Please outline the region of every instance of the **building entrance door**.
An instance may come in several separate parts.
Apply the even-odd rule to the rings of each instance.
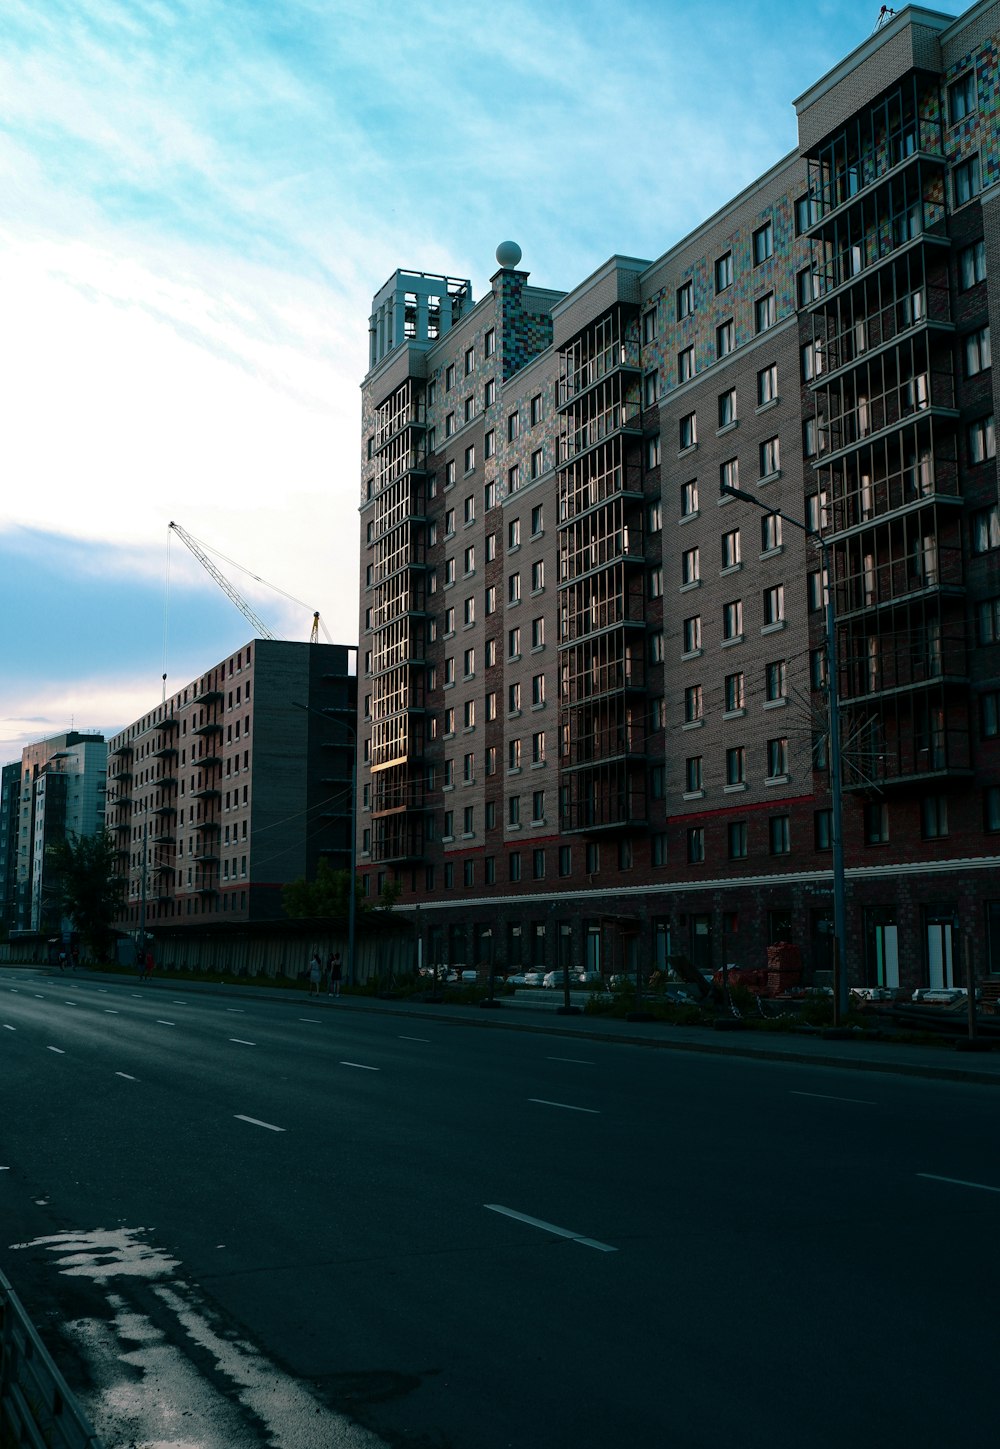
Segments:
[[[953,946],[954,916],[949,913],[946,917],[943,913],[937,916],[928,918],[926,924],[926,944],[928,971],[928,981],[931,988],[951,987],[955,985]]]

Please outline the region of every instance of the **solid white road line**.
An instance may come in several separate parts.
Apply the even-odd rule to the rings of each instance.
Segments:
[[[114,1074],[120,1077],[132,1081],[137,1081],[137,1078],[129,1074],[119,1071]]]
[[[877,1102],[867,1099],[856,1099],[828,1094],[823,1094],[804,1091],[792,1090],[789,1094],[826,1100],[831,1100],[866,1105],[877,1105]]]
[[[49,1051],[59,1054],[65,1054],[64,1050],[54,1046],[49,1045],[47,1048]]]
[[[429,1043],[429,1039],[419,1038],[412,1036],[401,1035],[398,1039],[423,1043]]]
[[[229,1041],[233,1043],[240,1044],[244,1044],[254,1046],[257,1044],[251,1041],[243,1040],[245,1039],[230,1038]]]
[[[603,1252],[617,1252],[617,1248],[525,1214],[497,1204],[484,1204],[485,1208],[543,1230],[563,1238],[577,1242]]]
[[[568,1058],[555,1056],[550,1056],[545,1059],[553,1061],[578,1064],[593,1065],[593,1062],[583,1059]]]
[[[917,1173],[917,1177],[996,1193],[1000,1193],[1000,1187],[994,1186],[927,1173]]]
[[[568,1104],[543,1099],[529,1098],[528,1101],[538,1104],[551,1106],[567,1110],[595,1115],[600,1115],[599,1111],[595,1109],[588,1109]]]
[[[341,1061],[339,1064],[358,1069],[376,1072],[381,1070],[380,1068],[348,1061]]]
[[[157,1024],[164,1024],[166,1025],[175,1026],[174,1022],[163,1019],[156,1019]]]
[[[285,1132],[287,1129],[241,1114],[234,1114],[237,1120],[239,1120],[276,1132]]]

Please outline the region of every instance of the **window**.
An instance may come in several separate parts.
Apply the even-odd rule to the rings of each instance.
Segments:
[[[471,545],[465,548],[463,557],[464,567],[464,571],[466,575],[474,573],[475,569],[475,547]],[[467,618],[466,622],[472,622],[472,619]]]
[[[572,848],[569,846],[559,846],[558,870],[559,876],[565,878],[571,874],[572,866]]]
[[[544,705],[545,701],[545,678],[544,674],[538,674],[533,676],[532,681],[532,700],[533,706],[538,707]]]
[[[455,430],[455,416],[454,412],[450,412],[446,415],[445,422],[445,434],[446,438],[452,436]]]
[[[964,248],[959,254],[959,274],[961,291],[966,291],[986,279],[986,257],[984,239],[980,240]]]
[[[643,385],[644,407],[650,407],[655,405],[658,399],[658,371],[654,370],[645,374],[643,381]]]
[[[653,599],[662,597],[663,593],[663,572],[661,567],[656,567],[651,570],[648,577],[648,598]]]
[[[454,535],[456,527],[456,513],[454,508],[450,508],[446,510],[444,519],[445,529],[445,536],[450,537]]]
[[[446,587],[454,585],[456,577],[456,562],[454,556],[445,560],[444,573],[444,582]]]
[[[475,469],[475,445],[470,445],[464,449],[464,469],[467,474]]]
[[[870,845],[887,843],[889,839],[889,816],[887,802],[874,802],[866,804],[864,812],[865,836],[866,843]]]
[[[970,462],[979,463],[996,457],[995,417],[991,414],[989,417],[977,420],[970,425],[968,432],[968,443]]]
[[[544,560],[539,559],[532,564],[532,591],[536,593],[542,591],[545,585],[544,572]]]
[[[942,838],[948,835],[947,799],[944,795],[923,795],[921,802],[921,828],[923,838],[928,839]],[[886,833],[884,838],[888,840],[888,823],[886,819]],[[869,843],[874,843],[869,836]]]
[[[466,376],[471,375],[475,367],[475,352],[474,347],[470,347],[465,351],[464,358],[464,371]]]
[[[508,486],[508,491],[511,495],[518,490],[520,485],[520,472],[518,464],[514,464],[508,470],[507,476]]]
[[[464,601],[464,622],[466,626],[474,624],[475,620],[475,598],[471,596]]]
[[[723,534],[721,538],[721,565],[723,570],[737,568],[741,563],[740,548],[740,529],[734,529]]]
[[[802,380],[806,382],[813,380],[822,374],[824,370],[824,365],[822,344],[817,340],[804,345],[801,349],[801,364]]]
[[[642,315],[642,339],[644,345],[650,343],[656,338],[656,313],[655,309],[649,309]]]
[[[806,307],[820,296],[819,275],[809,268],[805,268],[796,273],[796,291],[797,303],[800,308]]]
[[[489,328],[484,335],[484,355],[487,357],[494,355],[496,345],[495,328]]]
[[[783,585],[776,585],[764,591],[763,599],[765,626],[778,624],[784,621],[784,594]]]
[[[826,684],[826,650],[824,646],[810,651],[810,689],[819,690],[824,688]]]
[[[728,857],[733,860],[746,858],[748,851],[748,838],[747,823],[742,821],[728,823],[727,832]]]
[[[971,526],[973,553],[980,554],[1000,548],[1000,505],[994,503],[989,507],[973,513]]]
[[[497,660],[497,642],[495,638],[491,638],[486,641],[485,650],[485,664],[487,668],[495,667]]]
[[[703,756],[695,756],[686,758],[685,769],[685,794],[703,794]]]
[[[980,602],[977,608],[977,637],[980,644],[994,644],[1000,642],[1000,596]]]
[[[781,855],[790,853],[790,821],[787,815],[769,817],[769,847],[771,855]]]
[[[664,798],[665,784],[665,769],[663,765],[653,765],[650,771],[650,789],[651,797],[655,800],[660,800]]]
[[[512,683],[508,687],[508,712],[515,715],[521,711],[521,683],[517,681]]]
[[[545,818],[545,794],[544,790],[537,790],[532,793],[532,818],[533,822],[538,823],[544,822]]]
[[[520,739],[513,739],[508,742],[508,768],[513,771],[521,770],[521,743]]]
[[[759,371],[757,375],[757,406],[764,406],[777,400],[778,392],[777,363],[772,363]]]
[[[652,834],[650,857],[652,867],[663,867],[667,865],[667,836],[663,831]]]
[[[508,800],[508,825],[517,827],[520,823],[520,796],[510,796]]]
[[[691,864],[703,863],[705,858],[704,827],[693,827],[688,829],[686,834],[687,852],[687,861]]]
[[[780,445],[778,436],[763,440],[759,447],[760,478],[772,477],[778,474],[780,470]]]
[[[521,597],[520,574],[516,572],[508,576],[508,602],[512,604],[519,602]]]
[[[513,660],[519,659],[521,654],[521,631],[519,626],[508,629],[508,659]]]
[[[545,875],[545,850],[540,848],[534,850],[532,854],[532,859],[533,879],[538,880],[544,879]]]
[[[662,663],[664,658],[664,637],[662,631],[655,631],[649,635],[649,656],[650,662],[655,664]]]
[[[720,487],[728,487],[739,488],[739,466],[737,458],[732,458],[720,465]]]
[[[774,292],[769,292],[755,300],[754,314],[755,318],[755,331],[759,334],[774,326],[776,321],[776,308]]]
[[[992,691],[982,695],[980,699],[980,734],[983,739],[995,739],[1000,738],[1000,691]]]
[[[700,550],[696,547],[684,551],[682,555],[682,586],[687,586],[698,583],[700,579]]]
[[[726,785],[735,786],[746,784],[746,750],[744,746],[737,746],[726,749]]]
[[[586,846],[585,859],[585,867],[588,874],[596,874],[600,868],[600,847],[598,843],[594,842],[588,842]]]
[[[508,860],[508,869],[509,879],[511,883],[516,883],[520,881],[521,877],[521,857],[520,852],[515,851],[510,853]]]
[[[466,679],[473,677],[475,673],[475,652],[474,648],[469,648],[464,651],[463,664],[463,674]]]
[[[779,660],[766,664],[765,672],[766,700],[772,702],[787,698],[787,661]]]
[[[683,650],[684,654],[691,654],[702,649],[701,615],[690,617],[684,620],[682,632]]]
[[[496,691],[488,691],[485,698],[486,720],[490,722],[494,721],[497,716],[497,695]]]
[[[972,377],[991,366],[991,353],[990,330],[988,325],[965,337],[964,345],[965,359],[965,369],[967,377]]]
[[[692,480],[682,485],[680,493],[681,511],[681,517],[689,517],[697,514],[699,510],[697,480]]]
[[[464,406],[464,419],[467,424],[475,418],[475,398],[473,394],[465,399]]]
[[[787,777],[788,772],[788,739],[782,737],[769,740],[767,744],[767,778],[771,780]]]
[[[814,846],[819,851],[827,851],[832,849],[833,838],[832,821],[832,810],[824,809],[814,812]]]
[[[725,713],[733,713],[742,712],[745,708],[745,692],[744,675],[742,671],[725,676]]]
[[[508,523],[508,550],[512,551],[516,549],[520,546],[520,518],[513,518]]]
[[[517,439],[519,435],[519,413],[515,411],[507,415],[507,435],[508,441],[513,441]]]
[[[733,600],[723,606],[723,639],[732,641],[741,638],[743,633],[742,600]]]
[[[1000,786],[993,785],[986,788],[983,793],[983,825],[985,832],[994,833],[1000,832]]]
[[[456,370],[454,364],[449,364],[446,369],[445,374],[445,387],[446,391],[450,391],[454,387],[456,374]]]
[[[496,560],[497,546],[497,537],[496,533],[490,533],[486,535],[485,546],[485,555],[487,563]]]
[[[454,812],[450,810],[444,812],[443,839],[448,840],[453,839],[454,831]]]
[[[530,475],[532,479],[539,478],[544,470],[543,450],[539,449],[532,452],[530,460]]]
[[[720,429],[732,426],[736,421],[736,389],[729,389],[719,395],[718,402],[718,420]]]
[[[696,413],[692,412],[682,417],[679,422],[679,447],[682,451],[695,445],[697,441],[697,428]]]
[[[544,531],[544,513],[542,504],[538,504],[533,507],[531,513],[531,537],[539,537]]]
[[[770,220],[753,233],[752,243],[753,261],[755,266],[759,265],[768,260],[773,254],[773,230],[772,225]]]
[[[695,353],[693,345],[678,351],[678,382],[682,384],[692,379],[695,374]]]
[[[496,451],[496,436],[495,429],[489,429],[484,436],[484,457],[487,461],[494,456]],[[486,485],[488,495],[487,508],[495,506],[495,482]]]
[[[715,288],[717,294],[731,286],[733,282],[733,258],[731,252],[727,252],[715,261]]]
[[[719,360],[732,353],[734,346],[734,324],[731,318],[716,327],[716,355]]]
[[[950,125],[954,126],[971,114],[976,108],[977,103],[976,80],[976,72],[971,68],[950,85],[948,93]]]
[[[980,164],[978,154],[955,166],[953,174],[954,200],[956,207],[963,205],[973,199],[978,193],[980,189]]]
[[[700,684],[687,687],[685,691],[684,718],[686,723],[692,723],[703,719],[703,688]]]
[[[813,458],[818,455],[820,438],[817,418],[811,417],[803,420],[802,428],[803,448],[803,453],[806,458]]]
[[[495,405],[496,397],[496,382],[495,378],[489,378],[484,385],[484,409]]]
[[[491,615],[496,611],[497,604],[496,585],[491,585],[486,588],[484,596],[485,606],[485,613],[487,617]]]
[[[676,297],[676,310],[677,320],[681,321],[691,315],[694,309],[694,300],[693,281],[689,279],[682,284],[677,290]]]
[[[543,401],[541,393],[532,397],[530,401],[530,425],[533,427],[539,424],[543,418]]]
[[[767,513],[761,519],[761,553],[767,553],[779,549],[782,545],[782,520],[779,513]]]
[[[539,765],[544,763],[546,755],[545,731],[539,731],[532,734],[532,764]]]
[[[444,683],[446,686],[455,684],[455,660],[453,656],[448,656],[444,662]]]
[[[495,774],[497,769],[497,753],[496,746],[490,746],[486,748],[485,757],[485,772],[487,776],[491,776]]]

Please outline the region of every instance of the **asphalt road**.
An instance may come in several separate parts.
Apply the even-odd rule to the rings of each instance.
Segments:
[[[0,1259],[108,1444],[201,1449],[233,1444],[437,1446],[441,1449],[623,1449],[976,1445],[995,1439],[999,1095],[995,1088],[472,1028],[357,1012],[349,1003],[206,996],[169,983],[106,983],[11,969],[0,972]]]

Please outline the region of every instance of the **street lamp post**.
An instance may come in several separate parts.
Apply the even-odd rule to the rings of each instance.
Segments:
[[[835,607],[829,545],[825,538],[802,521],[777,510],[777,516],[803,532],[820,549],[822,574],[826,591],[825,620],[825,647],[829,719],[831,799],[831,839],[833,874],[834,935],[833,949],[835,1021],[840,1024],[847,1020],[848,1001],[846,958],[846,894],[843,843],[843,794]],[[773,511],[766,502],[736,487],[721,483],[721,492],[769,512]]]
[[[348,956],[346,977],[349,986],[355,985],[355,944],[356,832],[356,794],[358,741],[356,730],[344,720],[331,721],[331,716],[326,712],[300,702],[292,701],[293,706],[314,714],[328,723],[334,722],[340,724],[350,735],[354,744],[354,753],[350,774],[351,783],[350,800],[348,919]]]

